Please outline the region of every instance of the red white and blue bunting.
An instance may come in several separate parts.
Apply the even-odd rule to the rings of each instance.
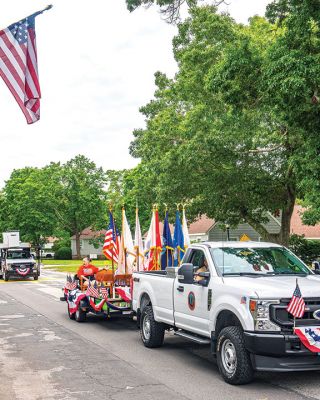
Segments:
[[[16,271],[19,275],[24,276],[28,275],[30,271],[30,267],[27,267],[21,266],[19,267],[18,268],[17,266]]]
[[[320,353],[320,327],[313,327],[307,326],[305,327],[297,327],[295,328],[295,332],[300,339],[301,341],[304,345],[306,347],[312,352],[316,353]]]

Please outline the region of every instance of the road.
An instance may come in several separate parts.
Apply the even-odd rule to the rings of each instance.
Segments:
[[[140,399],[144,400],[183,399],[201,400],[206,399],[218,400],[241,399],[245,400],[312,399],[320,399],[319,381],[320,373],[316,372],[281,374],[259,373],[252,384],[237,387],[228,385],[221,379],[214,361],[209,354],[209,348],[188,342],[167,333],[164,346],[159,349],[147,349],[143,346],[134,322],[125,318],[108,320],[90,316],[85,324],[69,320],[66,310],[66,303],[59,301],[62,286],[65,280],[65,274],[48,271],[43,271],[39,281],[0,281],[0,400],[72,400],[85,399],[96,400],[107,399],[116,400],[125,398],[131,400]]]

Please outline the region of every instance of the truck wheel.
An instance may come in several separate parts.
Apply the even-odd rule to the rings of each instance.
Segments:
[[[6,271],[5,271],[3,275],[3,279],[6,281],[10,280],[9,279],[9,277]]]
[[[156,321],[155,322],[152,306],[147,306],[143,308],[141,315],[140,330],[140,334],[144,345],[149,348],[154,348],[159,347],[163,344],[164,338],[165,329],[163,324]]]
[[[86,320],[86,312],[84,311],[79,307],[78,308],[74,315],[75,315],[75,320],[78,322],[85,322]]]
[[[35,275],[34,276],[34,280],[38,280],[38,274],[37,274]]]
[[[243,330],[238,326],[233,326],[222,329],[218,336],[217,343],[217,361],[219,370],[224,380],[229,384],[238,385],[249,383],[253,378],[253,370],[249,354],[246,349],[244,343]]]

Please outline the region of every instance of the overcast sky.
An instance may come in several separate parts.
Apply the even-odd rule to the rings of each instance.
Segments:
[[[28,166],[43,166],[52,161],[64,162],[78,154],[83,154],[105,169],[118,169],[134,167],[138,161],[131,158],[128,152],[133,130],[144,126],[144,120],[137,110],[154,96],[154,73],[159,70],[172,77],[177,70],[171,49],[171,41],[176,32],[176,28],[165,23],[161,18],[156,7],[138,10],[131,14],[127,11],[125,0],[53,0],[53,9],[37,17],[36,26],[39,70],[42,95],[40,121],[31,125],[27,125],[24,117],[13,97],[0,78],[0,115],[1,119],[0,134],[0,188],[10,176],[13,169]],[[12,0],[3,3],[0,9],[0,30],[12,23],[45,7],[49,1],[37,0]],[[246,22],[247,18],[255,14],[263,15],[268,0],[229,0],[230,5],[225,7],[237,21]]]

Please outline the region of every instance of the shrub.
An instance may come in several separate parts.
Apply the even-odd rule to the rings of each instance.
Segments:
[[[303,236],[294,234],[290,236],[289,247],[297,256],[303,260],[306,264],[311,265],[314,260],[320,259],[320,241],[312,240],[308,240]]]
[[[72,259],[72,253],[71,248],[67,247],[60,247],[55,253],[55,259],[62,260],[68,260]]]

